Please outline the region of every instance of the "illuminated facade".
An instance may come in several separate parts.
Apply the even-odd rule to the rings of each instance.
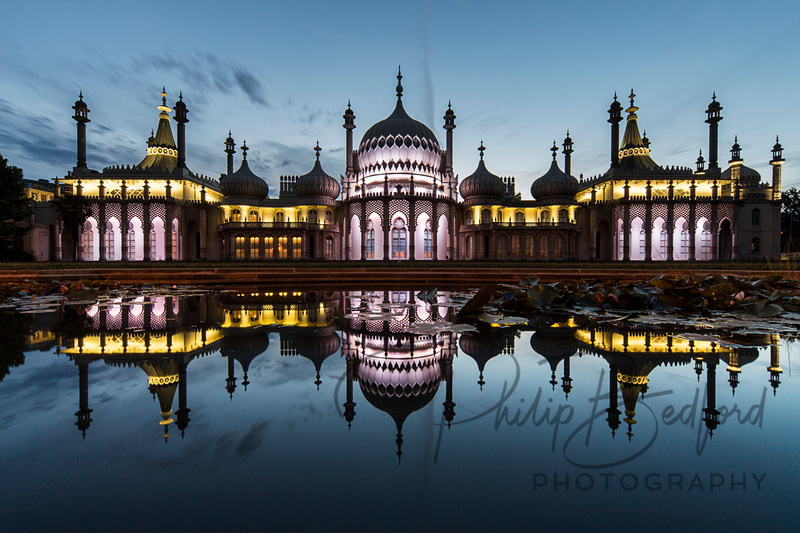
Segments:
[[[443,147],[431,129],[408,115],[403,106],[402,76],[398,73],[397,100],[394,112],[368,129],[358,145],[354,146],[355,115],[349,104],[344,114],[346,156],[344,172],[338,180],[324,172],[318,155],[311,171],[303,176],[281,176],[278,196],[270,198],[267,183],[250,169],[243,143],[241,167],[234,171],[235,142],[229,133],[225,143],[227,171],[217,180],[196,175],[186,167],[184,130],[188,111],[181,97],[170,110],[163,92],[157,132],[149,138],[146,157],[138,165],[91,170],[86,165],[86,125],[89,111],[81,96],[74,106],[78,132],[78,164],[63,181],[65,193],[86,196],[94,202],[92,214],[83,227],[77,260],[178,260],[290,261],[307,260],[435,260],[551,261],[555,260],[692,261],[772,259],[779,256],[782,147],[777,141],[772,150],[772,183],[763,183],[757,171],[744,166],[738,139],[733,146],[728,168],[721,170],[718,160],[718,127],[722,108],[715,96],[706,111],[709,128],[708,166],[701,153],[695,169],[659,166],[651,158],[648,137],[640,134],[632,90],[621,143],[619,126],[624,109],[615,96],[609,111],[611,128],[611,164],[606,173],[585,179],[571,176],[573,142],[568,133],[563,143],[564,171],[556,160],[559,150],[554,142],[551,168],[530,186],[532,200],[522,200],[513,177],[500,178],[487,169],[481,144],[477,170],[460,182],[453,171],[453,133],[456,116],[450,105],[444,114],[445,143]],[[72,260],[68,234],[53,223],[53,239],[37,236],[38,259]],[[178,141],[172,137],[169,113],[174,110]]]

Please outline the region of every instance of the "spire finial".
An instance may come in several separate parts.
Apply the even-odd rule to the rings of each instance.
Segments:
[[[349,98],[348,100],[348,104],[347,105],[349,110],[351,107],[351,102]]]
[[[397,77],[398,83],[396,88],[398,100],[402,98],[403,88],[401,83],[402,77],[400,66],[398,66],[398,73]]]
[[[317,141],[316,145],[314,149],[316,152],[316,160],[319,161],[320,157],[321,148],[318,141]]]
[[[631,107],[635,106],[634,105],[634,99],[636,95],[635,94],[633,88],[632,88],[629,96],[630,100]]]
[[[79,98],[82,102],[83,99],[82,90],[80,90],[79,93]]]
[[[243,155],[243,159],[246,160],[247,156],[247,152],[249,149],[246,145],[246,140],[243,140],[242,147],[241,145],[241,150]]]
[[[480,160],[483,161],[484,154],[485,148],[483,141],[481,140],[480,146],[479,146],[478,150],[480,154]]]
[[[451,107],[451,100],[448,100],[448,109],[451,109],[452,105]]]
[[[179,100],[182,101],[182,91],[179,91]]]
[[[556,158],[558,150],[555,139],[553,142],[553,146],[549,149],[552,151],[552,155],[553,161],[556,161]]]
[[[716,96],[715,91],[713,91],[712,96],[712,102],[716,102]]]
[[[165,107],[166,105],[166,98],[168,95],[166,92],[165,86],[162,86],[162,90],[161,94],[162,98],[162,103]]]

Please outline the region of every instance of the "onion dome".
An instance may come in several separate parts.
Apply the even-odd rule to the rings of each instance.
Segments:
[[[434,356],[393,358],[375,357],[366,356],[361,359],[358,366],[358,381],[363,394],[369,403],[380,410],[389,414],[395,422],[397,430],[396,443],[398,447],[398,460],[402,454],[402,427],[405,420],[410,414],[425,407],[436,395],[442,377],[441,366]]]
[[[243,159],[240,168],[232,174],[220,177],[220,190],[225,197],[240,197],[262,200],[268,196],[269,189],[267,183],[261,178],[253,173],[250,169],[246,159],[246,153],[249,148],[246,145],[245,140],[241,148],[243,155]]]
[[[477,382],[482,390],[484,384],[483,373],[486,363],[491,359],[501,354],[507,345],[503,334],[495,335],[491,335],[484,331],[479,332],[466,332],[462,334],[459,340],[459,349],[476,361],[479,371],[479,381]]]
[[[654,162],[650,156],[649,141],[646,136],[643,139],[638,128],[638,119],[636,112],[639,108],[634,105],[634,101],[635,95],[632,88],[629,98],[631,105],[625,110],[628,114],[625,132],[623,136],[622,145],[619,150],[619,167],[624,171],[634,173],[646,173],[655,171],[661,168]]]
[[[158,423],[164,427],[164,435],[165,443],[169,436],[168,427],[174,421],[171,417],[172,413],[172,404],[179,380],[179,370],[175,360],[169,359],[146,360],[137,365],[148,375],[149,390],[158,398],[162,420]]]
[[[727,354],[722,355],[721,358],[727,365],[726,369],[729,373],[729,377],[728,381],[734,394],[735,390],[739,383],[739,376],[742,367],[757,360],[758,358],[758,348],[752,347],[746,348],[738,348]]]
[[[387,118],[376,123],[366,131],[359,145],[358,152],[358,165],[361,170],[368,173],[376,173],[394,169],[432,175],[439,171],[442,161],[440,146],[433,132],[422,123],[411,118],[404,109],[402,102],[402,75],[398,72],[397,103],[394,112]]]
[[[484,199],[487,201],[495,200],[504,196],[506,188],[501,178],[494,174],[488,171],[484,163],[483,154],[485,148],[482,141],[478,149],[480,153],[480,158],[477,169],[470,175],[461,181],[459,188],[461,196],[466,200],[480,201]]]
[[[565,361],[564,370],[564,389],[566,394],[572,379],[568,377],[568,359],[577,353],[579,346],[579,341],[574,337],[577,327],[548,327],[536,331],[530,338],[530,345],[532,349],[546,359],[551,369],[551,378],[550,383],[554,391],[557,384],[556,375],[556,370],[561,361]]]
[[[335,328],[332,327],[328,328],[321,328],[317,331],[311,334],[305,332],[298,337],[295,343],[295,349],[298,355],[302,356],[310,360],[314,364],[316,371],[316,379],[317,391],[321,383],[320,377],[321,367],[325,359],[337,352],[341,344],[340,338],[335,332]]]
[[[338,181],[329,175],[322,169],[320,161],[320,149],[318,141],[315,149],[317,153],[314,167],[310,172],[297,178],[295,185],[295,189],[298,197],[303,199],[312,204],[330,203],[338,197],[340,190],[340,185]]]
[[[531,194],[535,200],[545,200],[550,203],[575,204],[574,196],[577,194],[580,184],[576,178],[564,172],[560,169],[556,160],[558,149],[554,140],[553,147],[550,149],[553,153],[553,158],[550,169],[543,175],[535,180],[531,187]]]
[[[761,176],[759,172],[741,163],[743,160],[741,156],[741,147],[738,142],[738,136],[735,136],[735,141],[731,149],[731,163],[738,162],[739,170],[739,184],[743,187],[758,187],[761,182]],[[721,179],[732,179],[732,168],[730,165],[721,175]]]
[[[161,94],[162,98],[162,105],[158,106],[160,112],[158,125],[155,136],[148,140],[147,156],[135,167],[140,170],[145,170],[165,172],[172,172],[177,166],[178,153],[171,129],[169,113],[172,109],[166,105],[166,100],[167,94],[164,89]]]

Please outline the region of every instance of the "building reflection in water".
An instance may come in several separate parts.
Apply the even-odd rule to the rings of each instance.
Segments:
[[[757,361],[759,347],[769,346],[770,356],[767,381],[776,393],[782,376],[778,335],[763,335],[723,342],[699,335],[676,335],[662,331],[639,331],[604,325],[586,325],[571,317],[557,322],[541,320],[525,326],[497,327],[483,323],[460,335],[442,326],[456,321],[455,311],[444,295],[421,299],[412,292],[326,292],[230,293],[190,296],[146,296],[127,301],[115,300],[83,310],[83,329],[60,329],[51,315],[43,314],[28,337],[29,348],[53,346],[77,365],[79,398],[76,425],[84,437],[93,420],[90,404],[89,366],[96,361],[119,367],[137,367],[145,373],[149,390],[158,401],[165,442],[174,423],[183,436],[189,424],[187,368],[194,359],[218,353],[228,361],[225,388],[231,400],[237,387],[236,366],[241,367],[241,387],[247,391],[250,364],[270,347],[270,333],[280,337],[280,357],[309,359],[308,373],[319,391],[324,362],[339,352],[345,363],[345,400],[342,414],[349,427],[355,422],[357,401],[354,391],[356,382],[366,403],[388,414],[395,422],[398,460],[402,455],[404,421],[432,402],[443,382],[445,390],[442,414],[449,428],[456,416],[453,394],[453,363],[460,350],[477,363],[477,388],[482,391],[488,377],[486,368],[491,359],[514,356],[515,342],[523,330],[531,331],[530,348],[545,359],[550,368],[550,389],[560,386],[566,400],[575,387],[589,386],[572,380],[572,367],[586,354],[605,359],[609,369],[607,421],[612,437],[624,422],[628,441],[635,437],[637,403],[644,397],[659,366],[693,367],[699,382],[705,373],[705,402],[702,419],[711,437],[720,425],[720,412],[717,408],[717,368],[724,365],[732,395],[740,383],[744,367]],[[172,411],[176,392],[178,397],[177,410]]]

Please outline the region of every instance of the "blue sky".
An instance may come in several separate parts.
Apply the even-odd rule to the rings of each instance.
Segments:
[[[403,65],[404,105],[411,115],[427,124],[444,143],[443,115],[450,100],[456,113],[454,168],[463,179],[477,167],[479,141],[486,143],[486,166],[498,175],[516,175],[518,187],[528,199],[530,183],[549,168],[551,141],[561,143],[568,128],[574,141],[573,174],[595,175],[608,169],[610,140],[606,112],[615,92],[625,98],[634,87],[640,124],[652,142],[652,157],[661,165],[693,166],[701,147],[707,156],[707,127],[704,112],[714,90],[724,108],[720,132],[720,159],[726,163],[734,135],[738,135],[746,163],[768,178],[770,150],[778,134],[785,149],[784,188],[800,185],[796,164],[800,157],[799,107],[800,5],[793,1],[729,2],[501,2],[496,5],[468,0],[365,2],[26,2],[5,8],[0,46],[0,153],[32,178],[63,176],[75,164],[75,129],[71,107],[81,89],[91,110],[88,132],[88,166],[99,169],[109,164],[136,164],[144,157],[147,137],[156,126],[161,86],[166,86],[171,106],[181,90],[190,112],[187,128],[187,164],[197,173],[218,177],[225,169],[224,140],[230,128],[238,145],[246,138],[252,170],[268,181],[274,196],[280,174],[300,174],[312,169],[316,140],[323,146],[323,167],[335,177],[344,171],[344,133],[341,116],[349,99],[356,114],[355,143],[368,128],[394,110],[397,65]]]

